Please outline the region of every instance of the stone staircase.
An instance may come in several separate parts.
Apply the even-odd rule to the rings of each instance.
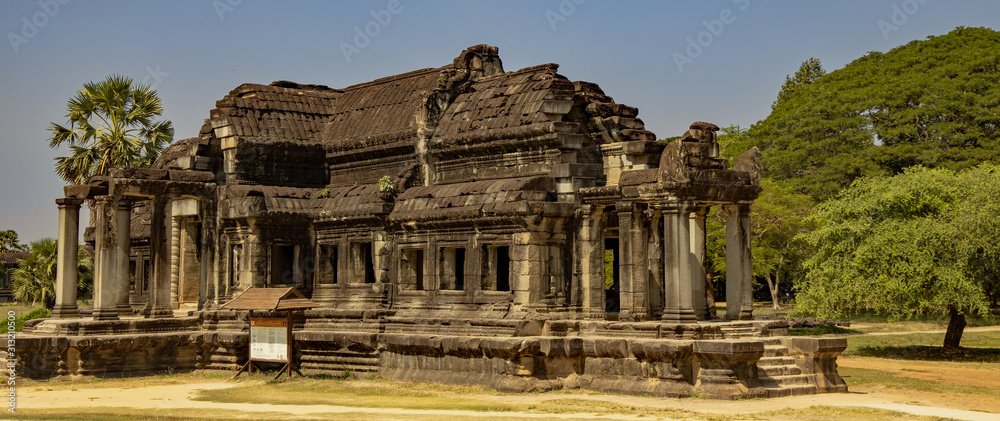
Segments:
[[[790,357],[788,348],[782,345],[780,338],[762,338],[764,342],[764,355],[758,360],[758,378],[765,390],[767,398],[798,395],[817,394],[817,387],[812,383],[811,376],[803,374],[801,368],[797,366],[794,359]]]
[[[720,329],[725,339],[731,339],[754,338],[760,336],[760,335],[756,328],[751,324],[732,323],[721,327]]]

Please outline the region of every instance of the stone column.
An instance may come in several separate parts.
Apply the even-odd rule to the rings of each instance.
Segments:
[[[202,244],[201,273],[201,280],[199,305],[199,309],[214,308],[219,304],[220,287],[218,262],[216,259],[216,251],[218,248],[218,238],[216,234],[216,216],[213,206],[206,205],[201,208],[203,213],[202,220],[202,227],[201,240]]]
[[[170,203],[168,197],[161,195],[153,197],[152,206],[150,245],[150,251],[153,267],[153,274],[150,284],[149,301],[144,313],[147,318],[158,318],[173,317],[173,311],[170,304],[170,244],[168,235],[171,231]]]
[[[706,272],[705,268],[706,254],[706,216],[708,212],[708,207],[700,207],[690,214],[691,238],[690,242],[692,257],[691,265],[692,280],[693,302],[695,313],[699,319],[707,319],[712,318],[707,305],[706,286]]]
[[[586,220],[581,223],[581,232],[579,238],[581,244],[580,251],[581,267],[580,282],[581,307],[582,318],[591,319],[603,320],[605,316],[604,309],[605,300],[604,287],[604,253],[603,226],[602,222],[604,211],[602,206],[592,205],[585,205],[587,211],[583,215]]]
[[[619,235],[619,253],[618,257],[619,275],[619,320],[626,321],[632,321],[634,316],[634,296],[633,279],[634,253],[633,234],[634,228],[633,209],[634,205],[630,203],[618,203],[616,207],[618,219]]]
[[[171,226],[169,243],[170,255],[170,304],[173,309],[179,308],[179,293],[181,274],[181,267],[180,269],[182,247],[181,238],[181,229],[185,218],[176,217],[171,214],[170,218]]]
[[[647,250],[648,242],[645,227],[645,219],[642,204],[633,204],[632,225],[630,236],[631,249],[629,253],[629,257],[632,271],[631,276],[631,290],[632,294],[631,303],[633,320],[642,321],[648,318],[649,301],[648,296],[649,263]]]
[[[750,216],[750,204],[728,204],[723,206],[727,212],[726,231],[726,291],[727,311],[726,318],[732,320],[752,320],[752,282],[751,259]]]
[[[665,306],[662,317],[663,321],[688,322],[698,320],[694,309],[690,236],[690,218],[691,204],[684,202],[670,202],[663,205],[665,258],[664,260]]]
[[[545,247],[540,243],[539,234],[532,232],[513,233],[513,243],[510,250],[511,268],[511,286],[514,305],[533,306],[542,304],[542,297],[549,291],[546,287],[548,282],[548,271],[546,267],[547,259]]]
[[[118,238],[116,230],[116,207],[114,201],[108,196],[97,196],[95,206],[92,211],[96,214],[95,241],[95,269],[93,299],[93,319],[98,320],[118,320],[117,299],[118,278],[117,273],[117,244]]]
[[[662,218],[662,212],[658,209],[649,209],[646,216],[650,223],[650,227],[647,247],[649,272],[647,282],[647,292],[646,294],[650,313],[648,317],[651,319],[662,317],[664,294],[663,263],[662,259],[663,255],[662,232],[660,229]]]
[[[80,316],[79,309],[76,303],[78,276],[78,248],[79,210],[83,200],[67,198],[56,199],[59,211],[57,251],[56,296],[55,306],[52,311],[52,318],[57,319],[77,318]]]
[[[119,315],[128,316],[132,315],[132,309],[129,303],[129,287],[130,279],[131,213],[132,205],[131,201],[125,200],[119,200],[116,204],[115,222],[117,235],[117,296],[116,305]],[[141,270],[141,261],[137,263],[137,270]]]

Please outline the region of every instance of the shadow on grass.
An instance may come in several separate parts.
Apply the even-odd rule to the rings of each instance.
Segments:
[[[811,328],[796,328],[788,330],[788,336],[810,336],[817,335],[840,334],[844,335],[853,334],[859,334],[864,333],[859,330],[844,328],[830,324],[826,324]]]
[[[1000,363],[1000,349],[996,348],[949,348],[919,345],[899,346],[875,345],[865,345],[850,353],[855,356],[872,357],[905,360],[972,362]]]

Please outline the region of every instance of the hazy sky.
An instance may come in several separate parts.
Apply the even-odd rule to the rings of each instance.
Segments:
[[[550,62],[560,64],[560,73],[569,78],[597,83],[618,102],[637,107],[647,127],[661,138],[681,134],[692,121],[703,120],[723,126],[737,124],[745,127],[767,116],[784,77],[813,55],[831,72],[870,51],[885,51],[913,40],[944,34],[958,26],[997,28],[1000,2],[924,0],[786,1],[740,0],[692,1],[507,0],[485,1],[405,0],[344,1],[178,0],[165,1],[3,0],[0,4],[0,29],[6,41],[0,48],[0,229],[16,229],[23,242],[57,234],[57,208],[53,200],[61,196],[64,183],[53,174],[53,158],[68,152],[48,148],[49,122],[65,123],[66,101],[84,84],[116,72],[156,86],[165,106],[164,118],[174,122],[176,140],[195,136],[215,103],[240,83],[282,80],[342,87],[412,70],[447,65],[466,47],[483,43],[497,46],[506,71]]]

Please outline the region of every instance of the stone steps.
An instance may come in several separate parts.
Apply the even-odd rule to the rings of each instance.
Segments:
[[[788,355],[788,348],[780,345],[769,345],[765,343],[764,350],[764,357],[783,357]]]
[[[764,338],[764,356],[758,360],[758,379],[764,387],[768,398],[810,394],[817,394],[817,388],[812,382],[812,376],[802,374],[802,369],[795,364],[794,358],[789,357],[789,349],[782,345],[779,338]]]
[[[811,376],[799,374],[800,375],[792,375],[764,376],[758,374],[758,378],[763,386],[769,388],[773,388],[797,385],[807,385],[812,386],[811,383],[812,380]]]
[[[779,365],[777,366],[758,366],[759,373],[764,373],[758,375],[765,375],[769,377],[782,376],[794,375],[798,375],[802,374],[801,368],[795,365]]]
[[[757,330],[751,325],[730,325],[719,328],[726,339],[730,339],[753,338],[759,336]]]
[[[774,366],[791,365],[795,365],[795,359],[787,356],[776,356],[770,357],[764,356],[766,357],[761,357],[758,361],[758,366]]]
[[[786,386],[774,388],[765,388],[766,398],[772,398],[805,395],[817,394],[817,387],[813,385],[793,385],[791,386]]]

